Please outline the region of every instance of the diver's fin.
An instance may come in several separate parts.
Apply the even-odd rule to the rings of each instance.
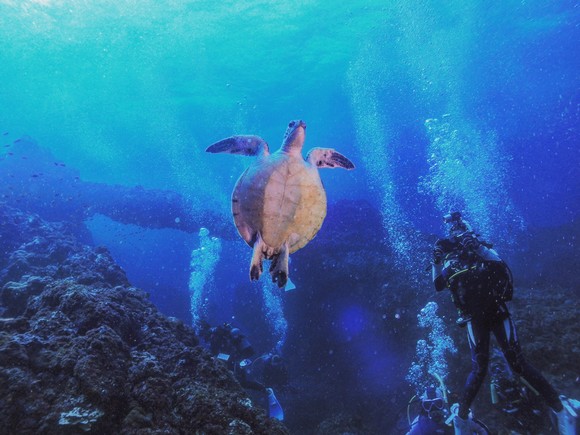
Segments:
[[[292,282],[290,278],[288,277],[286,284],[284,288],[285,291],[290,291],[296,289],[296,285]]]
[[[271,388],[267,388],[268,396],[268,410],[270,418],[274,418],[280,421],[284,421],[284,412],[273,391]]]
[[[292,282],[289,276],[288,275],[287,282],[284,287],[284,291],[290,291],[296,289],[296,285]],[[288,266],[290,266],[292,260],[291,259],[289,255],[288,260]]]
[[[232,136],[221,140],[209,146],[206,150],[206,152],[215,153],[226,153],[244,155],[248,156],[265,155],[269,155],[269,148],[267,143],[263,139],[258,136],[250,135],[238,135],[236,136]]]
[[[579,408],[578,407],[578,403],[576,403],[576,407],[574,406],[574,402],[578,402],[569,399],[564,396],[560,396],[560,398],[563,408],[560,412],[556,413],[558,423],[559,435],[572,435],[577,434],[577,419],[578,415],[575,408]]]
[[[285,242],[281,247],[279,253],[273,259],[270,266],[270,273],[272,278],[272,282],[276,283],[279,288],[284,288],[287,282],[289,274],[289,255],[288,242]]]

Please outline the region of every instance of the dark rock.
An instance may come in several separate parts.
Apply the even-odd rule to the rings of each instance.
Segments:
[[[349,415],[341,414],[337,414],[323,421],[317,428],[316,435],[354,434],[359,435],[370,435],[373,433],[365,428],[363,419]]]
[[[9,241],[13,251],[0,255],[0,314],[0,425],[7,434],[123,433],[128,434],[177,433],[236,434],[283,434],[288,432],[278,421],[268,419],[263,410],[253,406],[231,373],[199,346],[193,330],[179,321],[162,316],[141,291],[130,286],[122,269],[116,265],[106,249],[86,247],[64,232],[63,225],[51,224],[0,205],[0,239]]]
[[[6,316],[16,316],[22,314],[30,297],[41,293],[50,280],[45,277],[31,276],[23,276],[21,282],[7,282],[0,291],[0,302],[4,307],[9,307],[4,314]]]

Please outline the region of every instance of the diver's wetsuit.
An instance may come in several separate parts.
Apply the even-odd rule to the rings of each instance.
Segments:
[[[246,368],[240,365],[241,361],[254,355],[254,350],[245,336],[240,333],[236,335],[232,332],[236,329],[227,323],[216,327],[209,328],[206,334],[206,339],[209,343],[211,353],[215,356],[221,353],[228,355],[227,364],[228,369],[232,372],[242,387],[262,392],[266,392],[266,387],[262,384],[254,380],[249,378]]]
[[[558,393],[539,372],[525,361],[517,336],[515,328],[506,304],[497,297],[502,288],[496,290],[495,286],[506,286],[505,275],[500,273],[502,261],[495,251],[483,244],[477,248],[479,253],[473,258],[470,271],[458,275],[456,269],[447,271],[447,263],[433,264],[433,274],[434,282],[437,292],[449,287],[453,291],[461,290],[461,301],[454,300],[469,316],[467,327],[473,369],[468,377],[460,404],[459,415],[463,420],[468,417],[469,409],[486,375],[490,356],[489,352],[490,336],[493,332],[507,361],[514,372],[523,378],[544,397],[550,407],[557,411],[563,409]],[[435,249],[443,252],[444,258],[456,258],[462,255],[456,251],[463,249],[458,236],[451,239],[444,239],[437,242]]]
[[[452,427],[446,425],[444,421],[440,421],[436,422],[432,420],[426,415],[420,414],[413,422],[410,431],[405,435],[452,435],[454,432]]]

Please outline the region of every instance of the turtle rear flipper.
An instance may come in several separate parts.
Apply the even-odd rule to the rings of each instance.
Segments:
[[[215,153],[226,153],[244,155],[248,156],[265,155],[269,155],[269,148],[267,142],[258,136],[252,135],[236,135],[221,140],[209,146],[206,150],[206,152]]]
[[[288,280],[289,270],[288,264],[289,262],[289,253],[288,244],[287,242],[282,245],[279,253],[274,256],[270,268],[270,273],[272,278],[272,282],[276,283],[279,288],[283,288],[286,284]]]
[[[253,253],[251,261],[250,274],[250,281],[258,281],[263,270],[264,248],[266,248],[266,245],[262,239],[260,233],[256,233],[256,239],[253,245]]]

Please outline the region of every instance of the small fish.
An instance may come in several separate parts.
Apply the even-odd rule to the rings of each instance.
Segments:
[[[8,152],[7,155],[14,155],[14,153],[12,152]]]
[[[14,139],[13,143],[17,143],[22,141],[22,139],[20,138],[15,140]]]
[[[7,136],[9,133],[10,132],[7,131],[3,132],[3,136]]]
[[[36,178],[40,177],[39,176],[39,174],[32,174],[31,177]]]
[[[3,146],[6,148],[7,148],[11,146],[11,144],[8,144]]]

